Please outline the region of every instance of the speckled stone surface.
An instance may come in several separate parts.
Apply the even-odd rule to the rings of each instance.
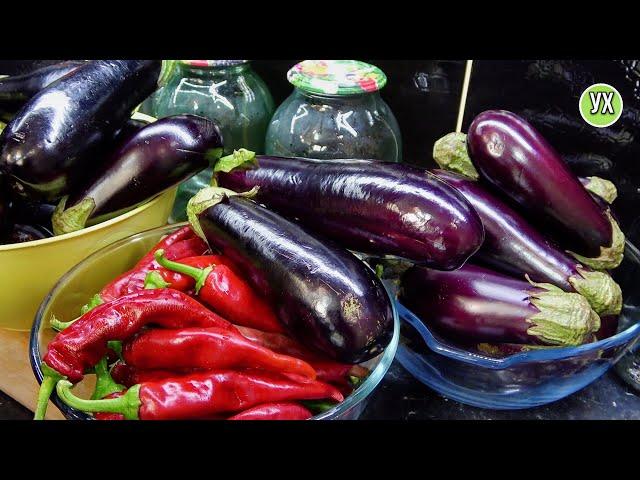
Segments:
[[[485,410],[467,406],[443,397],[428,388],[416,380],[397,363],[395,361],[387,375],[372,396],[362,417],[369,420],[381,419],[396,420],[459,420],[561,420],[640,419],[640,397],[612,372],[609,373],[588,387],[567,398],[551,404],[533,409],[512,411],[501,411]],[[0,419],[27,420],[33,418],[30,411],[0,392]]]

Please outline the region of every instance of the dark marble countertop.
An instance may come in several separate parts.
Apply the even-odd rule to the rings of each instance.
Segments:
[[[413,420],[431,419],[452,420],[527,420],[614,419],[619,420],[640,419],[640,397],[611,371],[591,385],[569,397],[545,406],[524,410],[501,411],[487,410],[466,406],[443,397],[428,388],[416,380],[407,372],[396,361],[370,399],[362,419]],[[26,420],[32,418],[32,412],[0,392],[0,420],[7,419]]]

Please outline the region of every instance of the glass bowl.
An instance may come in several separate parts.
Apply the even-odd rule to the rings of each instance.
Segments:
[[[62,276],[43,301],[36,315],[31,331],[29,349],[31,366],[38,383],[42,382],[41,358],[47,344],[55,336],[55,331],[50,328],[49,322],[53,314],[60,320],[69,320],[76,317],[81,308],[93,294],[118,275],[130,268],[164,236],[187,223],[180,223],[142,232],[116,242],[94,253],[78,264]],[[399,317],[392,299],[394,330],[392,338],[386,349],[377,357],[362,364],[372,372],[365,381],[349,396],[342,402],[334,407],[314,417],[314,419],[357,419],[364,409],[371,394],[387,372],[394,358],[399,340]],[[80,420],[91,420],[92,416],[69,407],[61,401],[54,391],[51,400],[67,419]],[[74,388],[78,395],[88,398],[92,392],[95,380],[93,375],[86,375],[84,380]],[[391,300],[390,287],[385,285]]]
[[[519,353],[503,358],[493,358],[464,350],[434,333],[415,315],[398,302],[397,309],[402,320],[401,337],[397,358],[401,365],[421,382],[448,398],[473,406],[490,409],[521,409],[543,405],[563,398],[585,387],[600,377],[626,353],[635,347],[640,337],[640,251],[627,241],[624,262],[611,274],[623,290],[623,306],[616,335],[596,342],[575,347],[557,348]]]

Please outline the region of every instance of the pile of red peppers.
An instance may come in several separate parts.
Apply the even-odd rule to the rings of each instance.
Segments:
[[[49,397],[55,388],[61,401],[78,410],[92,413],[94,418],[104,420],[181,420],[185,419],[284,420],[308,419],[344,400],[369,372],[364,367],[336,362],[308,349],[288,336],[271,305],[251,288],[236,271],[230,259],[211,253],[207,245],[187,226],[165,237],[132,268],[109,283],[84,306],[78,318],[66,323],[53,319],[52,327],[60,331],[49,344],[42,363],[44,375],[34,419],[44,419]],[[90,400],[76,396],[71,389],[87,374],[96,374],[96,386]]]

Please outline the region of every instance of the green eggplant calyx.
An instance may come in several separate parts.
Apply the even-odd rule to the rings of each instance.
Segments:
[[[60,235],[80,230],[85,227],[89,218],[95,209],[96,205],[92,198],[85,198],[75,205],[67,209],[66,204],[68,197],[63,197],[57,206],[52,217],[53,234]]]
[[[165,281],[161,274],[156,270],[150,272],[145,276],[144,285],[144,289],[159,289],[166,288],[170,287],[170,283]]]
[[[96,383],[91,399],[102,399],[113,393],[124,391],[126,387],[115,382],[110,373],[108,366],[107,358],[105,355],[94,368],[96,379]]]
[[[73,384],[65,379],[57,381],[56,391],[61,400],[70,407],[80,411],[97,413],[113,413],[122,414],[126,420],[138,420],[138,411],[141,404],[139,395],[140,385],[135,385],[128,389],[123,395],[116,398],[106,399],[83,399],[74,395],[71,391]]]
[[[236,150],[231,154],[221,158],[217,162],[214,167],[214,172],[222,172],[227,173],[240,167],[245,168],[253,167],[258,165],[255,152],[241,148],[241,149]]]
[[[188,219],[194,232],[201,238],[206,241],[206,237],[203,232],[198,218],[198,215],[210,208],[222,202],[226,199],[233,196],[238,196],[246,198],[254,198],[257,194],[260,187],[253,187],[250,191],[238,193],[228,189],[213,186],[211,187],[206,187],[196,193],[188,202],[186,210]]]
[[[617,197],[618,193],[616,187],[614,183],[608,180],[596,176],[586,177],[589,181],[585,186],[586,189],[593,194],[599,197],[609,204],[613,203]]]
[[[195,289],[196,296],[204,285],[208,276],[213,269],[214,264],[204,268],[198,268],[170,260],[165,257],[163,249],[159,249],[154,253],[154,257],[157,263],[165,269],[186,275],[196,280]]]
[[[596,270],[612,270],[618,267],[623,260],[625,245],[625,237],[618,224],[612,216],[608,209],[606,213],[612,227],[612,241],[610,247],[601,247],[599,257],[586,257],[571,251],[568,252],[576,258],[579,262]]]
[[[434,143],[433,152],[433,157],[435,161],[442,169],[458,173],[476,180],[480,177],[472,162],[467,150],[466,138],[466,134],[458,132],[452,132],[439,139]]]
[[[580,266],[577,267],[579,275],[569,277],[569,282],[577,292],[586,298],[589,302],[593,310],[600,316],[617,315],[621,312],[622,304],[622,292],[620,286],[614,281],[610,275],[604,272],[586,270]]]
[[[577,293],[564,292],[557,287],[547,284],[530,282],[542,291],[530,292],[529,302],[539,311],[526,320],[532,326],[528,328],[527,333],[538,338],[547,345],[572,346],[583,344],[600,328],[600,318],[592,309],[586,298]]]
[[[41,366],[43,374],[43,379],[38,393],[37,404],[34,415],[34,420],[44,420],[50,396],[59,381],[63,381],[67,378],[43,362]]]

